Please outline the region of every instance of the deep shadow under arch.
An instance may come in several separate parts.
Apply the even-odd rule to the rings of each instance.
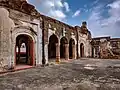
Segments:
[[[75,43],[74,39],[71,38],[69,42],[69,58],[72,59],[73,59],[73,47],[75,44]]]
[[[65,44],[68,44],[68,41],[66,37],[62,37],[60,41],[60,58],[65,58]]]
[[[82,42],[80,45],[80,57],[84,57],[84,44]]]
[[[49,59],[56,58],[56,43],[58,43],[58,39],[56,35],[54,34],[52,35],[51,35],[49,39],[48,52],[48,57]]]

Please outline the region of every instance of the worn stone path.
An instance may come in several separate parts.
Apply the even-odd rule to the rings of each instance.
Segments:
[[[76,60],[68,62],[62,62],[61,64],[57,65],[51,65],[44,67],[36,67],[31,69],[13,72],[10,72],[6,74],[2,75],[0,75],[0,90],[120,90],[120,60],[111,60],[93,59],[83,59],[79,60]]]

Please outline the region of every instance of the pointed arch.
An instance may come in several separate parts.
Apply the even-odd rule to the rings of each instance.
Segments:
[[[58,43],[58,39],[56,35],[54,34],[52,34],[49,38],[48,51],[48,59],[55,58],[56,58],[56,44]]]
[[[68,41],[66,37],[62,37],[60,41],[60,56],[61,58],[65,58],[65,44],[68,44]]]
[[[76,57],[74,56],[76,52],[75,51],[76,47],[75,49],[75,42],[73,38],[71,38],[69,42],[69,58],[72,59]]]

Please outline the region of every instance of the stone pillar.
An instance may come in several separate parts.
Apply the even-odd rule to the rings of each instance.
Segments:
[[[75,59],[76,59],[76,45],[72,45],[72,58]]]
[[[69,44],[65,44],[65,60],[69,60]]]
[[[59,63],[60,61],[60,44],[58,42],[56,45],[56,63]]]
[[[18,61],[19,63],[20,59],[20,44],[18,47],[18,58],[16,58],[17,60],[16,61],[16,65]]]

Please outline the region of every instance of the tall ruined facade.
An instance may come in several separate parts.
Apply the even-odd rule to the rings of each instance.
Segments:
[[[3,63],[4,65],[8,65],[9,68],[15,68],[18,63],[23,63],[21,62],[20,61],[23,56],[26,60],[24,62],[29,65],[33,65],[32,66],[39,64],[42,64],[41,59],[42,61],[42,31],[41,26],[42,20],[41,22],[40,14],[35,10],[34,6],[33,6],[29,4],[24,0],[1,0],[0,3],[0,60],[4,62]],[[25,53],[22,57],[22,50],[21,52],[22,46],[24,44],[26,48]]]
[[[49,61],[54,60],[59,63],[63,58],[63,60],[76,59],[82,57],[91,57],[91,34],[89,30],[87,28],[87,23],[83,22],[81,27],[77,26],[73,27],[64,23],[49,17],[42,15],[37,11],[33,5],[28,4],[26,0],[1,0],[0,3],[0,59],[3,64],[8,66],[8,68],[12,68],[14,69],[20,64],[24,64],[32,66],[40,65],[49,63]]]

